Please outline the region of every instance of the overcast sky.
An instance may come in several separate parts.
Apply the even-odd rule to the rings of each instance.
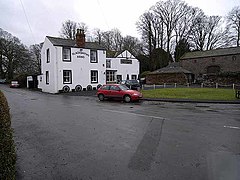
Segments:
[[[89,28],[89,30],[93,30],[94,28],[98,28],[104,31],[114,29],[112,28],[117,28],[121,31],[123,36],[128,35],[136,37],[140,37],[136,29],[136,23],[141,15],[148,10],[151,6],[155,5],[158,0],[84,0],[10,0],[0,0],[0,28],[19,38],[25,45],[29,45],[42,42],[44,41],[45,36],[54,36],[58,37],[62,22],[69,19],[78,22],[84,22]],[[225,16],[234,6],[240,6],[240,0],[184,0],[191,6],[200,8],[208,15],[218,15]],[[25,17],[24,9],[26,13]]]

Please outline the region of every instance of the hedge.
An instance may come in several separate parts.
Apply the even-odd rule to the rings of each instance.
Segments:
[[[13,130],[11,127],[11,119],[9,111],[9,107],[6,99],[3,93],[0,90],[0,179],[15,179],[15,171],[16,155],[14,142],[13,137]]]

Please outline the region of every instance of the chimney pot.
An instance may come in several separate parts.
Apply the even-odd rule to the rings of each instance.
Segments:
[[[83,29],[77,29],[76,37],[76,41],[77,47],[85,48],[83,47],[85,47],[85,34]]]

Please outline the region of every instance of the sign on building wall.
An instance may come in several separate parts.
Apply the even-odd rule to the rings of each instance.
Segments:
[[[77,58],[85,58],[91,56],[89,54],[82,49],[77,49],[74,53],[74,49],[71,51],[73,51],[72,54],[72,56],[75,56]]]

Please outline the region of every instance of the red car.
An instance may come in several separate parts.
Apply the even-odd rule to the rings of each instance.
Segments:
[[[139,92],[135,90],[131,90],[127,87],[125,85],[115,84],[107,84],[100,87],[97,92],[97,95],[100,101],[102,101],[106,98],[114,98],[123,99],[125,102],[136,101],[140,100],[142,97],[142,93]]]

